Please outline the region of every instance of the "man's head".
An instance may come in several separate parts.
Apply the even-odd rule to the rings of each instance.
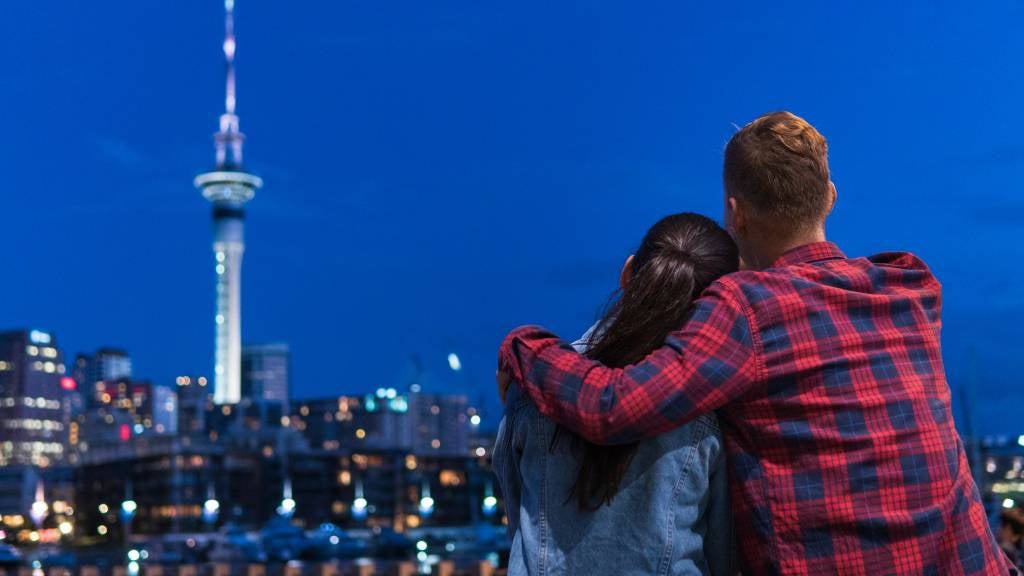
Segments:
[[[788,248],[824,239],[824,222],[835,201],[836,193],[830,178],[826,140],[814,127],[800,117],[784,111],[764,115],[745,126],[732,137],[725,150],[723,177],[724,182],[726,226],[736,238],[745,266],[757,268],[769,266],[775,258]]]

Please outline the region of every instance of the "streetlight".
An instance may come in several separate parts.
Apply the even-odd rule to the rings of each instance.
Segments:
[[[422,487],[422,495],[419,504],[419,513],[422,518],[427,518],[433,514],[435,502],[430,493],[430,486],[428,481],[424,480]]]
[[[482,502],[482,511],[487,517],[493,516],[497,508],[497,499],[494,495],[493,490],[493,485],[489,482],[488,482],[485,489],[485,496]]]
[[[132,498],[132,485],[129,481],[125,488],[125,500],[121,502],[120,511],[121,521],[122,521],[124,545],[127,547],[131,539],[132,520],[137,510],[137,504]]]
[[[290,478],[286,478],[284,482],[283,491],[283,497],[277,510],[278,514],[289,519],[293,515],[296,507],[296,502],[292,496],[292,490]]]
[[[216,523],[219,514],[220,504],[216,498],[212,481],[208,484],[207,499],[203,504],[202,515],[204,521],[207,525],[209,530],[212,530]]]
[[[44,498],[44,490],[41,478],[37,483],[35,494],[35,499],[30,508],[29,516],[33,521],[37,529],[41,529],[43,522],[49,514],[49,507]]]

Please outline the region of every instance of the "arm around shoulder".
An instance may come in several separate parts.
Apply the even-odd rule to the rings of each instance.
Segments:
[[[539,327],[529,326],[516,329],[506,337],[499,354],[499,369],[509,374],[544,415],[593,442],[603,444],[627,443],[655,436],[714,410],[745,393],[758,379],[754,334],[746,304],[740,292],[733,284],[720,280],[712,285],[696,302],[686,324],[668,337],[664,345],[639,363],[623,368],[609,368],[585,357],[553,334]]]

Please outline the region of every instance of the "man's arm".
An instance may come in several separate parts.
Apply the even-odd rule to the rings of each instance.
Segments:
[[[664,346],[637,364],[619,369],[609,368],[582,355],[550,333],[536,327],[523,327],[515,330],[506,337],[499,354],[499,370],[509,375],[544,415],[590,441],[601,444],[627,443],[655,436],[718,408],[745,393],[759,378],[755,334],[739,290],[725,279],[713,284],[696,303],[686,325],[668,337]]]

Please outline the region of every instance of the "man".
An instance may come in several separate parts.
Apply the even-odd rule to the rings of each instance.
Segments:
[[[522,327],[507,335],[499,356],[499,388],[502,393],[512,379],[546,416],[596,443],[627,443],[659,434],[717,409],[727,446],[730,488],[744,574],[937,574],[1014,574],[993,538],[954,423],[940,352],[941,286],[921,260],[905,252],[850,259],[825,239],[825,221],[837,198],[828,167],[826,141],[810,124],[786,111],[761,116],[734,135],[724,153],[725,221],[739,247],[743,270],[718,280],[698,300],[687,323],[644,361],[624,369],[610,369],[586,358],[538,327]]]

